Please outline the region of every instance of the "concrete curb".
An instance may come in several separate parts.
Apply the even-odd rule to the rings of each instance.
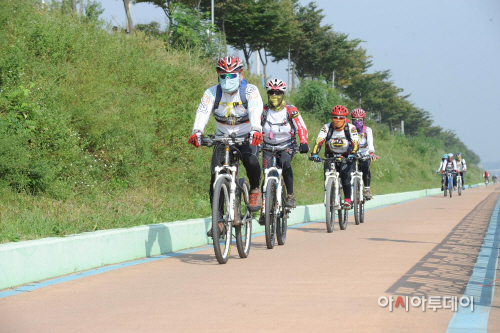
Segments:
[[[211,223],[211,218],[200,219],[148,225],[122,229],[117,229],[91,232],[59,238],[50,238],[12,243],[0,244],[0,290],[11,287],[103,266],[146,257],[155,256],[210,244],[206,233]],[[366,209],[389,205],[442,193],[440,189],[429,189],[417,191],[380,195],[367,202]],[[325,213],[324,204],[316,204],[296,207],[291,213],[288,221],[290,225],[323,219]],[[252,228],[254,233],[264,232],[264,228],[254,220]],[[477,184],[470,187],[480,186],[485,184]]]

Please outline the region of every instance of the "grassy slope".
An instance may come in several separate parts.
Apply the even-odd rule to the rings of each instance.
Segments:
[[[0,30],[0,72],[2,76],[0,98],[31,84],[25,101],[35,106],[28,119],[34,130],[0,137],[0,159],[25,167],[30,172],[12,173],[0,162],[0,242],[21,240],[208,216],[210,212],[208,200],[209,167],[211,150],[206,148],[196,149],[186,144],[200,98],[204,90],[215,82],[213,63],[202,60],[195,55],[176,51],[165,52],[160,42],[147,40],[140,36],[113,35],[96,26],[65,16],[33,9],[29,0],[7,1],[0,15],[0,23],[5,29]],[[374,128],[377,154],[383,157],[372,166],[374,194],[414,190],[438,186],[439,179],[434,173],[442,153],[441,143],[429,140],[391,136],[385,129]],[[322,201],[322,166],[307,161],[306,156],[298,155],[294,161],[295,184],[298,204],[315,203]],[[27,191],[14,192],[9,184],[22,184],[34,171],[39,172],[38,187]],[[303,112],[312,143],[323,123]],[[10,108],[0,108],[0,121],[5,120]],[[214,125],[211,120],[206,132],[212,132]],[[477,174],[475,181],[480,181],[479,171],[470,171]]]

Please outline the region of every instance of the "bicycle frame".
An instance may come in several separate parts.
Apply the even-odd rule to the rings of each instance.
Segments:
[[[262,211],[265,211],[265,201],[267,190],[268,181],[272,179],[276,181],[277,186],[277,190],[276,194],[277,198],[277,204],[275,208],[275,214],[279,215],[279,212],[282,205],[282,185],[280,180],[282,173],[282,169],[277,167],[276,157],[275,152],[273,147],[272,153],[273,151],[271,167],[265,169],[264,172],[265,177],[263,189]]]
[[[446,171],[446,176],[448,180],[448,190],[451,191],[452,191],[454,186],[453,179],[453,172],[447,171]]]
[[[351,200],[353,200],[354,190],[353,186],[354,182],[353,180],[356,178],[359,180],[360,186],[359,200],[362,202],[364,201],[364,191],[363,173],[358,169],[359,163],[359,161],[363,159],[361,158],[356,158],[354,164],[355,169],[351,174]]]
[[[336,191],[335,195],[334,204],[334,209],[337,210],[341,209],[340,200],[340,176],[339,172],[337,172],[335,164],[337,158],[340,162],[341,160],[339,156],[336,156],[333,158],[327,160],[330,160],[330,171],[325,172],[325,181],[324,186],[325,190],[325,194],[324,203],[326,207],[326,189],[328,182],[329,178],[333,179],[335,186]]]
[[[241,221],[235,219],[235,209],[236,193],[237,181],[239,178],[239,162],[237,158],[233,165],[230,165],[230,156],[231,152],[230,150],[230,146],[240,144],[246,141],[243,139],[239,139],[227,137],[223,137],[218,139],[213,139],[212,142],[220,142],[225,145],[225,154],[224,165],[215,167],[215,179],[213,185],[215,191],[215,185],[219,178],[223,178],[227,179],[230,184],[229,203],[228,207],[229,221],[233,222],[233,225],[239,225],[247,222],[252,218],[245,219]]]

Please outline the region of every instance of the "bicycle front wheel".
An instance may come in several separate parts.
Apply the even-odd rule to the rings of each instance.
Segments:
[[[359,213],[360,219],[360,223],[364,223],[364,199],[361,203],[360,201],[359,208],[360,212]]]
[[[276,208],[277,204],[276,189],[276,181],[273,179],[269,179],[267,183],[266,189],[265,216],[265,232],[266,244],[268,249],[273,249],[275,241],[276,225]]]
[[[229,196],[230,190],[228,182],[225,178],[219,178],[215,184],[212,206],[212,220],[213,242],[214,250],[217,261],[221,264],[227,263],[231,250],[232,228],[232,221],[229,221]]]
[[[352,203],[354,206],[354,212],[355,224],[359,226],[360,220],[360,204],[361,206],[360,197],[360,185],[359,180],[358,178],[354,178],[353,185],[353,198]]]
[[[326,212],[326,223],[327,231],[328,233],[332,233],[334,228],[335,214],[334,203],[335,205],[335,196],[336,190],[334,182],[332,178],[330,178],[327,183],[325,196],[326,196],[325,200]]]
[[[450,177],[448,182],[449,186],[448,185],[449,193],[449,197],[452,198],[453,185],[453,181],[451,177]]]
[[[276,234],[278,242],[278,245],[284,245],[286,241],[287,225],[287,214],[289,210],[289,209],[284,206],[285,201],[287,196],[286,187],[283,179],[281,179],[281,189],[282,187],[281,196],[281,202],[282,202],[280,214],[278,218],[277,219],[277,232]]]
[[[460,178],[458,181],[457,187],[458,189],[458,195],[461,196],[462,190],[462,182]]]
[[[241,258],[247,258],[249,254],[251,242],[252,226],[252,220],[253,214],[247,208],[249,201],[249,185],[246,179],[242,178],[239,181],[239,189],[236,196],[236,205],[237,213],[241,221],[243,221],[241,225],[234,226],[235,230],[235,235],[238,253]],[[249,220],[246,222],[244,221]]]

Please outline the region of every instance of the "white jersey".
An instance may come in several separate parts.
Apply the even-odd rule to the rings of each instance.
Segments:
[[[359,140],[357,131],[355,126],[349,123],[345,124],[345,125],[350,133],[351,138],[351,142],[347,139],[344,130],[339,131],[333,130],[330,139],[325,143],[330,127],[333,123],[326,123],[323,127],[318,135],[315,145],[313,149],[312,154],[318,154],[324,142],[326,147],[325,147],[327,154],[332,153],[338,154],[342,154],[347,152],[351,146],[353,154],[357,152],[359,147]]]
[[[292,144],[292,141],[298,133],[299,139],[299,143],[306,143],[307,145],[308,135],[307,128],[298,110],[295,106],[287,104],[281,111],[275,111],[271,110],[266,106],[264,107],[265,121],[263,125],[263,138],[264,144],[267,144],[281,148],[287,147]]]
[[[235,92],[231,94],[222,92],[220,104],[214,110],[214,114],[216,126],[216,137],[227,135],[234,133],[239,137],[243,136],[253,130],[262,132],[261,121],[261,116],[263,108],[263,102],[257,87],[251,84],[247,84],[246,91],[246,96],[248,103],[248,110],[242,105],[236,105],[241,102],[239,89]],[[205,127],[209,120],[216,98],[217,84],[206,90],[202,98],[197,111],[192,133],[199,132],[203,132]]]
[[[467,170],[465,158],[464,160],[462,157],[461,161],[456,160],[457,170],[460,172],[468,171]]]
[[[446,159],[442,159],[439,167],[437,171],[438,172],[442,170],[440,169],[444,170],[444,166],[446,161]]]
[[[370,127],[366,127],[366,129],[364,133],[362,133],[358,132],[359,142],[360,142],[359,149],[359,153],[362,155],[368,155],[369,153],[373,153],[375,152],[374,148],[373,139],[373,135],[372,130]]]

